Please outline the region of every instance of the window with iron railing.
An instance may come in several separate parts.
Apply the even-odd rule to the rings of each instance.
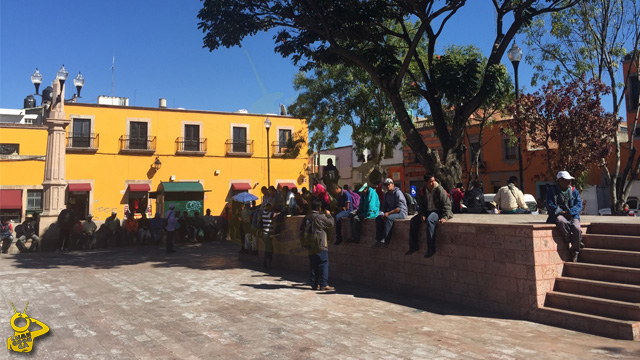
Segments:
[[[98,148],[99,138],[99,134],[90,133],[88,134],[71,134],[66,137],[66,148]]]
[[[225,142],[226,148],[226,154],[253,154],[253,140],[245,140],[247,139],[239,140],[229,139]]]
[[[183,138],[181,137],[176,139],[176,147],[178,152],[207,152],[207,139],[203,138],[194,139],[192,138]]]
[[[119,140],[121,151],[133,151],[137,150],[144,151],[150,151],[152,152],[156,150],[156,136],[143,138],[139,137],[132,137],[122,135]]]

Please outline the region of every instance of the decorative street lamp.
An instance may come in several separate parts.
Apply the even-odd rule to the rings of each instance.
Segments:
[[[269,130],[271,126],[271,122],[268,116],[264,122],[264,125],[266,130],[267,138],[267,156],[268,174],[268,178],[267,187],[270,187],[270,161],[269,142]]]
[[[35,87],[35,94],[27,96],[32,99],[34,95],[41,96],[42,100],[42,104],[51,103],[53,100],[53,88],[50,86],[44,89],[42,95],[39,92],[39,88],[43,80],[42,76],[37,67],[35,71],[31,76],[31,81]],[[84,79],[80,72],[74,80],[74,84],[78,93],[68,100],[75,102],[76,98],[80,98],[80,91],[84,84]],[[68,77],[68,72],[63,65],[57,72],[56,77],[60,85],[60,89],[63,89],[64,84]],[[56,98],[56,102],[61,100],[64,96],[61,91]]]
[[[162,165],[161,160],[160,162],[159,157],[156,157],[155,161],[154,161],[153,165],[156,171],[159,171]]]
[[[518,72],[518,67],[519,63],[522,58],[522,49],[520,49],[514,41],[512,46],[507,54],[509,59],[512,63],[514,68],[515,86],[515,90],[516,102],[519,97]],[[523,167],[521,138],[522,132],[522,125],[520,120],[518,123],[518,155],[519,173],[520,179],[521,189],[523,193],[525,192],[524,185]]]

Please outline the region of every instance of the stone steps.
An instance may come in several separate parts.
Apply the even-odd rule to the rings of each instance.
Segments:
[[[600,223],[591,223],[588,228],[588,233],[591,234],[621,235],[626,236],[636,236],[640,235],[640,223],[636,224],[622,224]]]
[[[640,321],[640,304],[628,302],[574,294],[555,291],[547,292],[545,306],[549,307],[599,316],[621,320],[625,320]]]
[[[560,309],[544,306],[538,310],[537,322],[557,326],[574,330],[612,338],[628,340],[636,340],[640,339],[640,322],[614,319],[606,317]]]
[[[629,302],[634,303],[640,303],[640,285],[621,284],[612,282],[591,280],[585,279],[565,277],[561,277],[556,279],[554,291],[579,295],[595,297],[605,299]]]
[[[556,278],[553,291],[547,292],[544,305],[539,311],[539,321],[545,323],[609,337],[640,341],[640,224],[590,224],[583,238],[585,248],[580,251],[577,263],[565,263],[561,277]]]
[[[640,251],[640,236],[611,235],[597,234],[585,234],[583,237],[583,242],[587,248],[592,248],[616,250],[631,251]]]
[[[613,250],[607,249],[601,249],[585,248],[579,252],[579,262],[607,265],[636,268],[640,268],[640,251]]]
[[[583,263],[577,262],[579,263],[564,263],[564,269],[563,276],[568,277],[593,280],[626,284],[640,285],[640,269],[634,268],[607,265]]]

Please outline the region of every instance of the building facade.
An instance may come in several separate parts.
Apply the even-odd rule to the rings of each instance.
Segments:
[[[260,188],[269,185],[308,186],[307,167],[307,127],[305,121],[286,116],[138,107],[65,103],[65,115],[70,122],[66,129],[65,155],[66,181],[65,202],[72,207],[81,219],[91,212],[96,220],[103,220],[115,210],[121,219],[126,210],[137,214],[163,212],[167,202],[174,202],[192,215],[197,211],[202,215],[209,207],[214,215],[219,215],[233,195],[245,191],[261,197]],[[0,123],[0,214],[20,222],[26,214],[42,211],[42,187],[47,147],[47,129],[44,125],[14,122]],[[291,145],[293,138],[304,138],[304,143],[292,150]],[[270,121],[269,142],[264,122],[268,117]]]

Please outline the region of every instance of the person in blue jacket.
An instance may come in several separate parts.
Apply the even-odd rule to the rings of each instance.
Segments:
[[[547,206],[548,216],[547,223],[554,223],[565,241],[571,244],[572,260],[575,263],[578,259],[578,255],[582,245],[582,233],[580,223],[580,213],[582,209],[582,201],[577,190],[570,183],[574,178],[566,171],[560,171],[557,175],[556,184],[547,187]]]
[[[351,217],[350,221],[351,229],[351,242],[358,243],[360,242],[361,227],[363,219],[374,219],[379,215],[380,207],[380,201],[375,189],[371,189],[366,182],[359,190],[358,192],[361,197],[360,203],[356,215]]]

